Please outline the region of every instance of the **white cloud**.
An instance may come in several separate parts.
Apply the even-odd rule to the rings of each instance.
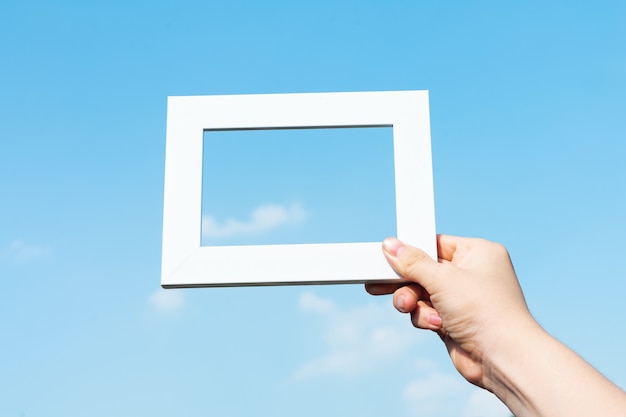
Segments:
[[[432,360],[423,358],[416,358],[413,362],[416,372],[420,374],[433,373],[438,369],[437,363]]]
[[[334,303],[330,300],[319,297],[313,293],[309,292],[301,294],[299,301],[299,306],[301,310],[305,311],[309,311],[321,314],[331,313],[335,311],[335,307]]]
[[[294,379],[301,380],[331,374],[347,376],[360,375],[386,366],[390,361],[399,359],[416,340],[414,332],[409,332],[410,326],[407,325],[406,318],[389,308],[385,308],[381,303],[372,303],[368,305],[344,309],[339,308],[331,301],[320,297],[308,291],[300,296],[300,306],[301,310],[319,315],[322,320],[323,330],[323,339],[326,345],[326,353],[301,365],[294,373]]]
[[[467,383],[460,376],[456,375],[447,374],[435,371],[423,378],[417,379],[409,383],[403,391],[403,397],[408,403],[412,415],[428,417],[440,416],[457,415],[460,410],[460,404],[459,397],[462,396],[467,389]]]
[[[19,240],[15,240],[10,244],[8,248],[8,252],[10,256],[18,260],[22,261],[45,258],[48,258],[52,256],[52,247],[44,245],[29,244]]]
[[[168,290],[162,289],[158,289],[152,293],[149,299],[152,306],[157,312],[165,314],[170,314],[178,312],[184,305],[185,301],[184,294],[181,290],[173,289]]]
[[[237,236],[254,234],[269,231],[285,224],[296,224],[302,222],[307,216],[307,214],[300,204],[295,203],[289,206],[270,204],[261,205],[252,211],[249,219],[245,221],[229,218],[222,223],[218,222],[212,215],[204,215],[202,221],[202,229],[203,237],[208,238],[226,238]]]
[[[438,371],[430,364],[426,364],[425,369],[432,370],[421,378],[411,381],[403,391],[403,396],[409,407],[410,415],[425,417],[459,417],[510,417],[511,413],[505,405],[490,392],[468,384],[459,374],[449,374]]]
[[[482,389],[475,388],[468,400],[463,411],[463,417],[507,417],[511,416],[510,410],[492,393]]]
[[[432,417],[508,417],[512,414],[493,394],[475,387],[464,380],[457,372],[442,372],[436,361],[431,358],[412,358],[411,347],[417,343],[421,334],[425,338],[431,336],[426,332],[417,332],[407,322],[407,317],[398,313],[389,306],[387,299],[382,303],[375,301],[367,305],[348,308],[342,308],[331,300],[319,296],[312,292],[305,292],[300,295],[299,306],[301,311],[315,315],[321,322],[325,353],[301,365],[293,374],[294,380],[305,380],[325,375],[350,377],[362,375],[369,372],[385,372],[391,363],[408,363],[410,368],[418,377],[408,382],[401,394],[401,399],[405,401],[409,416]],[[441,349],[445,349],[442,343]]]

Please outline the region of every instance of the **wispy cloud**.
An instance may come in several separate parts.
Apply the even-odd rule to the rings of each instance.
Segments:
[[[162,314],[172,314],[181,310],[185,303],[184,293],[180,290],[173,289],[173,290],[158,289],[150,295],[149,300],[152,307],[158,312]]]
[[[299,305],[302,311],[315,313],[323,320],[323,338],[326,345],[326,353],[303,364],[295,372],[293,376],[297,381],[330,374],[348,376],[363,374],[385,366],[392,360],[404,354],[417,339],[406,332],[406,318],[375,302],[367,305],[342,310],[330,300],[322,298],[309,291],[301,295]]]
[[[20,261],[25,261],[44,258],[50,258],[53,252],[51,247],[46,245],[34,244],[24,242],[20,240],[14,240],[9,246],[7,250],[9,256]]]
[[[445,417],[449,416],[476,417],[509,417],[511,414],[507,407],[492,393],[468,384],[459,374],[441,372],[434,363],[421,360],[417,368],[417,373],[423,376],[409,382],[403,391],[402,395],[408,406],[410,415],[425,417]]]
[[[432,417],[507,417],[512,414],[493,394],[468,384],[457,372],[444,372],[433,358],[415,358],[412,347],[421,341],[417,335],[432,336],[428,332],[406,331],[408,324],[405,316],[397,313],[387,305],[389,300],[348,308],[342,308],[331,300],[319,296],[312,292],[303,292],[299,299],[299,307],[302,312],[315,315],[321,322],[325,353],[299,366],[292,376],[294,380],[306,380],[326,375],[350,377],[376,372],[384,372],[394,362],[408,363],[419,377],[408,381],[397,399],[405,402],[409,416]]]
[[[421,378],[411,381],[406,387],[403,392],[403,398],[407,401],[411,415],[429,417],[440,416],[457,415],[460,410],[462,402],[458,399],[466,394],[467,389],[466,384],[459,375],[453,375],[435,371]]]
[[[321,314],[329,314],[335,312],[336,310],[335,304],[330,300],[319,297],[310,291],[305,293],[301,294],[299,301],[299,308],[303,311],[307,311],[316,313]]]
[[[265,204],[258,207],[252,211],[248,220],[240,220],[229,218],[222,222],[217,221],[212,215],[204,215],[202,221],[202,233],[204,238],[227,238],[238,236],[256,234],[269,231],[286,224],[296,224],[302,222],[307,216],[307,212],[297,203],[288,206],[275,204]]]
[[[492,393],[482,389],[474,388],[468,400],[465,405],[462,416],[465,417],[507,417],[511,416],[510,410]]]

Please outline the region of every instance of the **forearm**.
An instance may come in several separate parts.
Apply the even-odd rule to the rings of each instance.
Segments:
[[[506,404],[517,417],[599,416],[608,417],[626,416],[626,393],[607,379],[571,350],[552,337],[537,324],[529,321],[513,332],[509,332],[500,338],[496,347],[491,352],[485,352],[486,386]]]

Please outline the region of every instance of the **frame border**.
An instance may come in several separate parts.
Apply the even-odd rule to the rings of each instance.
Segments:
[[[389,126],[393,127],[394,167],[396,193],[396,221],[398,238],[424,250],[437,260],[428,95],[428,91],[391,91],[386,92],[314,93],[204,96],[168,96],[165,167],[161,284],[166,288],[260,285],[355,283],[400,281],[382,255],[380,242],[227,246],[201,246],[202,157],[203,135],[204,130],[362,127]]]

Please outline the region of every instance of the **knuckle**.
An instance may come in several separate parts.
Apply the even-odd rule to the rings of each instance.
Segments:
[[[499,256],[509,258],[509,253],[507,248],[503,245],[499,243],[493,242],[491,243],[493,252]]]
[[[483,239],[478,239],[481,245],[490,252],[499,257],[504,257],[509,258],[509,252],[507,248],[503,244]]]

